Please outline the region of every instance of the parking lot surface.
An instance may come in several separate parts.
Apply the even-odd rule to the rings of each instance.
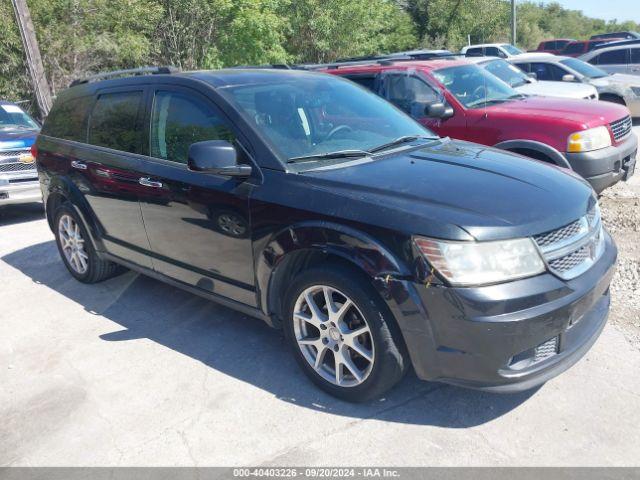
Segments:
[[[572,369],[538,389],[515,395],[495,395],[421,382],[411,374],[385,398],[365,404],[347,404],[319,392],[297,368],[280,333],[255,320],[149,278],[131,272],[97,285],[78,284],[65,270],[39,205],[8,206],[0,215],[0,465],[43,466],[296,465],[407,466],[430,465],[640,465],[640,348],[637,341],[640,322],[633,303],[619,309],[615,302],[639,292],[615,289],[611,320],[593,349]],[[633,234],[619,229],[622,256],[637,255]],[[640,195],[639,177],[623,187]],[[638,260],[630,260],[630,279],[640,271]],[[616,202],[616,194],[603,201]]]

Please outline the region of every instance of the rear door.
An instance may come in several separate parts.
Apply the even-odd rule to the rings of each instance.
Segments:
[[[628,73],[635,75],[640,75],[640,46],[630,48],[630,60],[628,69]]]
[[[153,253],[153,263],[156,271],[181,282],[252,306],[256,305],[255,287],[248,198],[253,186],[251,179],[241,179],[190,171],[187,166],[188,149],[192,143],[208,140],[226,140],[235,144],[243,160],[248,162],[237,132],[220,110],[210,99],[189,88],[166,85],[154,87],[149,98],[147,120],[146,157],[142,166],[144,190],[141,194],[141,204],[145,226]]]
[[[71,164],[72,178],[88,202],[102,231],[104,245],[108,252],[126,260],[147,268],[151,268],[150,247],[143,223],[138,197],[141,187],[139,183],[143,137],[143,106],[146,93],[144,88],[122,87],[98,91],[88,120],[87,133],[87,144],[74,149]]]
[[[595,65],[596,65],[600,68],[610,73],[627,73],[629,61],[629,49],[617,49],[615,50],[606,51],[597,55],[588,62]]]

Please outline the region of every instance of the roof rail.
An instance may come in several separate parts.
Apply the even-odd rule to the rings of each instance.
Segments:
[[[619,40],[607,42],[599,43],[592,49],[595,50],[611,47],[631,45],[640,44],[640,39],[627,39],[623,40]],[[598,41],[603,39],[595,39]]]
[[[155,67],[143,67],[132,69],[127,69],[101,73],[89,76],[82,79],[76,79],[69,85],[72,87],[78,85],[111,78],[129,76],[135,76],[151,74],[169,74],[176,73],[180,71],[178,68],[170,66],[159,66]]]
[[[232,69],[281,69],[286,70],[295,68],[295,65],[290,65],[282,63],[283,64],[273,64],[251,65],[240,65],[229,67],[225,68]]]

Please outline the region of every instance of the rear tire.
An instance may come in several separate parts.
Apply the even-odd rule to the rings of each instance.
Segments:
[[[378,397],[390,389],[401,380],[407,368],[407,359],[399,330],[393,318],[366,276],[342,265],[330,265],[301,272],[293,281],[285,297],[285,308],[284,331],[296,359],[305,373],[315,384],[328,393],[343,400],[359,402]],[[331,302],[331,314],[328,306]]]
[[[123,272],[124,268],[112,262],[100,258],[93,247],[86,229],[70,203],[66,202],[59,206],[54,215],[54,232],[60,256],[71,275],[81,282],[90,284],[100,282]]]

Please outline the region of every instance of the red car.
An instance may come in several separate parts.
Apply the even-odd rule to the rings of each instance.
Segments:
[[[483,69],[466,61],[441,59],[429,61],[381,61],[365,65],[334,65],[324,69],[328,73],[342,76],[373,90],[440,135],[505,149],[560,166],[572,169],[581,175],[599,192],[634,173],[637,139],[631,132],[631,119],[627,107],[610,103],[580,100],[526,96],[518,92]]]
[[[535,52],[544,52],[548,53],[557,54],[561,52],[566,45],[576,41],[573,39],[555,39],[551,40],[547,40],[542,42],[538,45],[537,49],[533,50]]]
[[[565,46],[561,51],[552,53],[559,54],[565,56],[577,57],[594,49],[596,46],[616,41],[624,40],[620,38],[613,38],[611,39],[600,39],[580,41],[573,41],[565,45]]]

